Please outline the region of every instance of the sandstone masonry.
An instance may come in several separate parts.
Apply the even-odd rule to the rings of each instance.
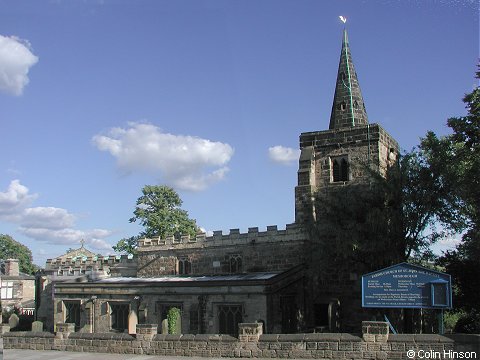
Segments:
[[[418,353],[437,353],[442,354],[455,351],[480,356],[480,335],[396,335],[388,334],[388,324],[381,322],[363,322],[362,327],[366,332],[362,336],[342,333],[332,334],[313,333],[309,334],[261,334],[259,324],[240,324],[243,329],[240,339],[226,335],[211,334],[189,335],[158,335],[156,325],[137,325],[137,337],[126,334],[101,333],[95,334],[69,333],[72,329],[67,326],[58,326],[59,330],[56,335],[43,332],[38,333],[28,332],[5,333],[3,337],[5,349],[57,350],[68,351],[175,356],[186,356],[240,358],[297,358],[332,359],[366,359],[370,360],[389,359],[407,359],[407,351]],[[364,335],[384,335],[372,338]],[[440,359],[449,359],[445,355]]]

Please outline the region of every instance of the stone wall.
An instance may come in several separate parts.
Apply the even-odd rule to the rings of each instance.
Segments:
[[[240,339],[225,335],[157,335],[156,325],[137,325],[137,338],[126,334],[105,333],[101,334],[89,334],[56,332],[58,334],[25,332],[7,333],[3,335],[5,349],[61,350],[68,351],[182,356],[220,357],[268,358],[363,359],[408,359],[407,351],[414,351],[418,358],[427,358],[444,359],[457,358],[454,352],[461,352],[471,358],[480,358],[480,335],[389,335],[387,323],[371,322],[367,327],[365,322],[363,328],[366,332],[363,336],[348,334],[324,334],[320,333],[306,334],[261,334],[260,324],[240,324]],[[63,331],[68,331],[68,327],[58,326]]]
[[[314,157],[315,179],[306,182],[302,179],[299,170],[299,186],[308,184],[313,182],[316,187],[320,187],[332,185],[331,171],[330,167],[331,163],[330,158],[344,155],[348,156],[349,163],[353,166],[350,170],[350,180],[357,180],[365,176],[362,166],[370,163],[373,168],[384,172],[388,166],[394,164],[399,150],[398,144],[378,123],[359,127],[306,133],[302,133],[300,139],[300,149],[313,147],[314,151]],[[300,169],[306,165],[300,163]]]
[[[327,252],[332,249],[322,245],[332,234],[332,219],[322,219],[321,216],[327,216],[314,206],[323,206],[315,198],[316,191],[325,194],[333,194],[327,201],[334,201],[336,192],[351,191],[352,196],[372,190],[364,186],[369,183],[371,176],[366,167],[385,175],[387,170],[396,163],[399,148],[397,143],[378,123],[338,129],[301,133],[300,138],[301,154],[299,160],[298,183],[295,189],[295,213],[296,222],[309,224],[312,220],[316,221],[316,236],[312,236],[306,262],[312,270],[309,274],[309,284],[306,289],[307,302],[305,316],[307,320],[307,328],[314,326],[313,319],[317,318],[316,313],[325,313],[328,307],[329,320],[327,329],[334,331],[354,332],[359,330],[358,326],[362,320],[372,319],[372,314],[361,307],[361,275],[371,270],[356,265],[344,264],[343,268],[335,264],[315,273],[315,264],[325,264],[326,260],[334,258],[333,254]],[[342,176],[338,175],[339,164],[347,164]],[[352,219],[351,231],[355,231],[357,219]],[[337,166],[336,178],[334,182],[334,162]]]
[[[179,261],[183,259],[190,263],[190,269],[189,274],[215,274],[278,271],[286,271],[304,262],[304,244],[306,240],[306,236],[300,227],[294,224],[287,224],[285,230],[278,230],[276,226],[268,226],[266,231],[259,231],[257,227],[249,228],[248,233],[240,233],[239,229],[231,229],[229,234],[224,234],[220,231],[215,231],[211,237],[199,233],[194,239],[187,236],[176,239],[172,236],[165,239],[139,239],[138,256],[138,277],[150,277],[183,273],[179,270]],[[231,259],[240,259],[241,267],[232,266],[235,261]]]
[[[138,323],[157,324],[160,330],[169,308],[174,306],[181,310],[181,332],[192,334],[202,333],[214,334],[220,332],[220,314],[228,307],[237,308],[241,317],[241,322],[263,322],[268,333],[299,332],[302,324],[293,323],[287,330],[282,327],[285,317],[281,300],[286,298],[294,304],[303,304],[304,272],[303,267],[297,267],[280,274],[262,274],[226,276],[196,277],[189,278],[185,277],[173,278],[171,282],[164,279],[135,278],[131,279],[125,278],[118,282],[114,279],[106,279],[93,282],[78,283],[74,282],[57,283],[55,289],[55,299],[51,302],[55,323],[64,322],[68,317],[72,306],[81,307],[77,331],[82,332],[111,332],[112,320],[112,306],[119,304],[128,305],[129,316],[136,316],[128,324],[134,326]],[[289,319],[292,323],[298,316],[296,310]],[[46,329],[52,329],[47,324]]]
[[[295,205],[296,223],[303,223],[308,220],[313,211],[311,203],[311,198],[316,190],[324,188],[338,187],[361,182],[368,178],[364,167],[368,164],[373,169],[385,174],[388,167],[394,164],[397,158],[399,150],[398,144],[378,123],[347,128],[301,133],[300,138],[300,145],[301,153],[299,161],[298,184],[295,190]],[[349,162],[348,181],[339,181],[333,182],[333,172],[331,168],[333,159],[342,157]]]
[[[84,275],[90,275],[94,274],[114,277],[121,276],[136,276],[137,261],[132,255],[119,255],[99,256],[95,256],[78,256],[62,258],[48,259],[45,268],[45,272],[47,275],[58,276],[70,276],[74,277]]]

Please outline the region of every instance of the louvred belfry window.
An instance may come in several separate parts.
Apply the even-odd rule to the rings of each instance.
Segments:
[[[340,182],[349,181],[349,165],[347,156],[338,156],[340,157],[335,157],[331,159],[331,166],[332,172],[331,176],[332,182]]]

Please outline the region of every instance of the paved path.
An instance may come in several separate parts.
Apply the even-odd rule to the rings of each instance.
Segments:
[[[209,359],[214,360],[226,360],[224,359],[213,358],[191,357],[159,356],[141,355],[115,354],[93,353],[76,352],[54,351],[19,350],[15,349],[4,350],[3,359],[6,360],[181,360],[185,359],[201,360],[205,360]]]
[[[75,352],[55,351],[18,350],[16,349],[6,349],[3,354],[3,360],[188,360],[229,360],[224,358],[189,357],[161,356],[139,355],[116,354],[94,353]],[[266,359],[254,359],[257,360],[268,360]],[[0,360],[2,359],[0,353]]]

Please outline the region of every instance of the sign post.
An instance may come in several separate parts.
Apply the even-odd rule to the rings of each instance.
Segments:
[[[432,270],[419,266],[406,263],[402,263],[393,266],[378,270],[362,276],[362,307],[371,308],[405,308],[409,309],[418,308],[435,309],[439,310],[439,332],[443,334],[443,310],[448,309],[452,307],[452,291],[451,278],[448,274]]]

